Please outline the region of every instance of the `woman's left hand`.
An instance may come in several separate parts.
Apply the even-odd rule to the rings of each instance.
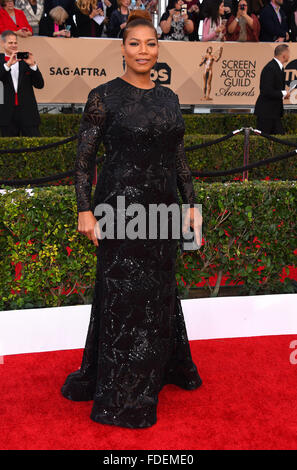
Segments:
[[[193,5],[187,10],[191,13],[194,12],[199,13],[199,8],[197,4]]]

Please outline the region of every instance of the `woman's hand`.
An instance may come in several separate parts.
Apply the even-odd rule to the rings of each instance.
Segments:
[[[199,248],[200,248],[202,241],[201,237],[202,229],[202,225],[203,219],[201,214],[198,208],[194,207],[195,208],[188,208],[185,213],[183,220],[183,224],[182,231],[185,232],[190,225],[194,231],[195,240]]]
[[[19,36],[25,38],[32,35],[31,31],[24,28],[21,29],[14,32],[17,36]]]
[[[224,31],[225,30],[225,26],[223,24],[219,26],[218,26],[215,31],[216,33],[217,34],[218,34]]]
[[[60,36],[63,37],[68,37],[68,39],[71,35],[70,31],[69,31],[65,29],[63,30],[61,30],[53,33],[53,36],[56,37]]]
[[[92,9],[92,11],[89,15],[90,19],[93,19],[94,17],[99,15],[102,16],[104,15],[104,11],[103,13],[102,9],[98,8],[96,9]]]
[[[200,9],[199,11],[199,6],[197,4],[193,4],[195,5],[192,5],[192,7],[189,7],[191,8],[187,10],[191,13],[194,12],[199,13]]]
[[[124,29],[126,27],[127,23],[128,22],[125,22],[120,25],[120,29]]]
[[[97,223],[97,220],[93,214],[92,211],[85,211],[83,212],[79,212],[78,217],[78,232],[79,232],[86,236],[93,242],[95,246],[99,246],[98,239],[99,238],[101,238],[99,223]]]

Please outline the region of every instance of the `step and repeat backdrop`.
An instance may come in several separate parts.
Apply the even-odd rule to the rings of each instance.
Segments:
[[[261,70],[267,62],[273,58],[276,43],[239,43],[159,41],[160,47],[158,61],[152,71],[152,79],[172,89],[179,96],[180,104],[188,105],[193,104],[200,106],[227,105],[253,106],[259,93],[259,82]],[[45,87],[41,90],[36,90],[36,96],[39,103],[84,103],[91,89],[118,76],[122,76],[125,71],[125,64],[121,54],[121,39],[63,38],[34,37],[19,40],[19,51],[32,51],[45,78]],[[297,78],[297,43],[290,43],[291,57],[286,67],[286,77],[287,85]]]

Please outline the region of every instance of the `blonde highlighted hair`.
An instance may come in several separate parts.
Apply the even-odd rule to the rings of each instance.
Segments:
[[[91,13],[92,9],[96,9],[97,7],[98,1],[96,0],[77,0],[76,4],[79,9],[83,14],[88,15]]]
[[[60,25],[62,25],[67,20],[69,16],[66,10],[60,6],[57,6],[52,9],[51,9],[49,13],[50,17],[54,20],[54,22]]]

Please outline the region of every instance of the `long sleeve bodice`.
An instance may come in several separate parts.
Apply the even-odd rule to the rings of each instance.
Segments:
[[[145,205],[151,203],[169,203],[178,202],[177,187],[185,204],[195,204],[196,200],[191,173],[184,150],[183,139],[185,126],[180,109],[178,97],[171,89],[157,84],[153,89],[143,89],[135,87],[119,77],[90,91],[80,125],[75,170],[75,184],[78,212],[93,210],[94,206],[101,202],[115,205],[117,196],[125,196],[126,203],[140,203]],[[93,206],[91,199],[92,183],[97,152],[101,141],[104,145],[106,156],[96,187]]]

